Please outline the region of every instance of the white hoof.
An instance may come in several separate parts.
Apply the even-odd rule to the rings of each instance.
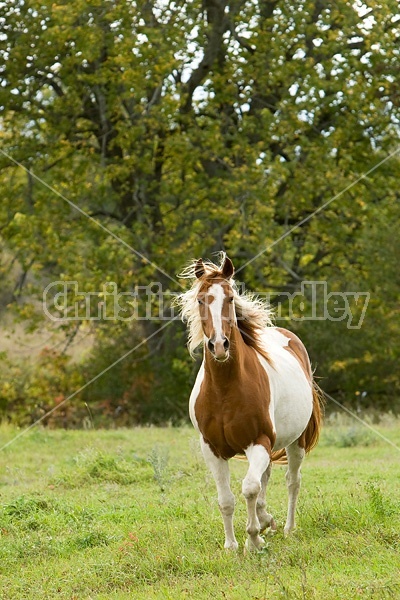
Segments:
[[[274,535],[277,531],[277,526],[275,520],[272,518],[268,528],[266,529],[265,534],[270,536]]]
[[[225,542],[224,547],[228,552],[236,552],[238,549],[238,545],[237,541],[233,541],[229,542]]]
[[[256,542],[253,541],[249,538],[246,540],[244,548],[244,556],[248,553],[255,553],[261,551],[264,546],[265,546],[265,542],[263,538],[260,536],[258,536]]]
[[[285,526],[284,531],[284,537],[288,537],[295,529],[295,527],[291,527]]]

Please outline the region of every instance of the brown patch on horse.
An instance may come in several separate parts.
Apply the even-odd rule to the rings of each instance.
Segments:
[[[238,316],[238,328],[241,334],[242,338],[246,345],[253,348],[266,359],[268,363],[272,364],[271,358],[266,350],[263,346],[259,336],[258,332],[252,324],[247,320],[245,318],[241,319]]]
[[[241,337],[237,328],[233,326],[231,338],[232,355],[226,363],[220,364],[212,358],[207,350],[204,379],[195,406],[195,415],[204,439],[216,456],[226,459],[231,458],[237,454],[243,454],[246,448],[252,444],[262,444],[270,455],[276,438],[268,410],[270,399],[268,375],[262,367],[256,354],[250,346],[241,344]]]
[[[308,354],[305,347],[297,335],[283,328],[277,327],[276,329],[288,339],[288,346],[285,347],[285,350],[289,351],[298,361],[304,372],[307,378],[311,383],[312,379],[312,372],[311,365]]]
[[[323,410],[323,398],[321,390],[314,380],[311,365],[308,354],[305,347],[299,338],[293,333],[283,328],[277,328],[278,331],[288,338],[288,346],[284,348],[291,353],[298,361],[311,385],[313,398],[313,407],[311,416],[308,424],[306,428],[299,438],[298,441],[299,446],[304,449],[308,453],[317,445],[322,424]]]

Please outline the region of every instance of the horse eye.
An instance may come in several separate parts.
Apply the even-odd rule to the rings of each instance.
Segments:
[[[228,300],[229,303],[232,303],[234,299],[233,297],[229,297]]]
[[[203,303],[201,299],[199,299],[197,300],[199,305],[201,305]]]

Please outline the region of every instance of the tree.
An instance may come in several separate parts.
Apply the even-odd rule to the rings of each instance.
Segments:
[[[353,285],[371,285],[368,263],[370,238],[380,234],[398,216],[398,158],[393,158],[350,189],[352,184],[393,150],[399,115],[399,91],[397,78],[399,23],[395,2],[387,0],[378,11],[363,3],[310,0],[288,4],[281,1],[206,0],[191,2],[76,1],[72,2],[15,2],[2,6],[2,85],[0,92],[3,149],[31,172],[24,172],[3,155],[0,164],[3,189],[8,190],[1,207],[2,238],[26,271],[40,274],[39,287],[54,278],[79,281],[81,289],[99,290],[106,276],[123,290],[153,281],[176,291],[175,274],[187,259],[225,248],[244,267],[239,276],[253,289],[296,291],[303,279],[325,279],[336,289],[353,289]],[[337,336],[337,329],[313,325],[299,333],[308,341],[312,355],[346,392],[353,393],[360,382],[339,377],[331,365],[344,357],[334,351],[321,355]],[[175,331],[165,330],[162,346],[155,335],[146,348],[156,359],[149,368],[166,373],[176,352]],[[253,257],[340,192],[340,198],[252,262]],[[364,331],[348,340],[343,372],[361,349]],[[137,337],[152,335],[161,324],[150,320],[134,327]],[[71,202],[113,233],[113,237],[75,209]],[[111,331],[118,336],[128,329],[125,324],[113,323]],[[98,335],[109,336],[110,324],[100,324]],[[64,199],[48,190],[32,173],[63,195]],[[388,327],[383,307],[379,327]],[[391,295],[397,287],[390,277]],[[66,325],[68,336],[74,328]]]

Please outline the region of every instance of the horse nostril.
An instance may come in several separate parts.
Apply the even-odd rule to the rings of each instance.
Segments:
[[[223,344],[225,350],[227,351],[229,348],[230,343],[228,339],[229,338],[225,338]]]
[[[208,349],[211,351],[209,352],[214,352],[214,344],[210,339],[208,342]]]

